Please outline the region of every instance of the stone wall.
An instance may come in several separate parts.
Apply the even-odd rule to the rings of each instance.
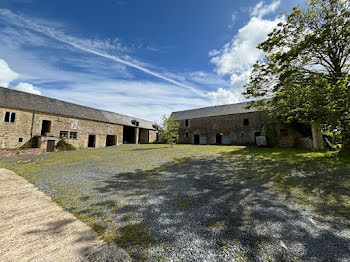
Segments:
[[[216,135],[219,134],[222,136],[222,141],[229,144],[238,145],[242,145],[255,144],[255,136],[262,132],[265,119],[265,116],[263,112],[250,112],[252,113],[247,113],[199,118],[189,119],[188,126],[185,126],[185,120],[179,120],[179,136],[178,143],[186,143],[193,144],[195,135],[200,135],[200,141],[206,141],[207,144],[217,144]]]
[[[157,135],[158,131],[150,130],[149,131],[149,143],[153,143],[157,141]]]
[[[105,123],[87,120],[76,119],[58,116],[51,115],[40,113],[36,113],[34,118],[33,135],[36,136],[36,135],[41,136],[41,129],[43,120],[47,120],[51,121],[51,128],[49,133],[56,137],[60,137],[60,131],[68,131],[68,137],[67,142],[78,148],[83,148],[88,147],[88,141],[89,135],[95,135],[95,147],[106,147],[106,135],[117,135],[117,144],[121,144],[123,140],[123,126],[119,125]],[[69,138],[69,132],[77,132],[77,139],[73,139]]]
[[[32,122],[33,114],[32,112],[17,110],[5,108],[0,108],[0,148],[18,148],[26,144],[30,140],[31,136],[31,126]],[[12,112],[16,113],[16,118],[14,123],[4,122],[6,112]]]
[[[89,135],[96,135],[95,147],[102,147],[106,146],[106,135],[117,135],[117,144],[121,144],[123,140],[123,125],[109,124],[95,121],[76,119],[40,113],[35,113],[33,119],[33,112],[21,110],[16,110],[4,108],[0,108],[0,115],[1,119],[0,124],[0,148],[18,148],[26,144],[30,146],[31,132],[33,137],[37,136],[41,136],[41,129],[43,120],[51,121],[51,126],[49,136],[60,137],[60,131],[68,131],[68,137],[67,142],[78,148],[84,148],[88,146],[88,139]],[[16,112],[16,119],[14,123],[8,123],[4,122],[5,112]],[[77,132],[77,139],[69,139],[69,132]],[[20,138],[22,138],[22,142],[18,142]],[[33,122],[33,130],[32,127],[32,120]]]

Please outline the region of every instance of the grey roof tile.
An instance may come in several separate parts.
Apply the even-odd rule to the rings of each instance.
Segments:
[[[173,116],[175,120],[180,120],[198,118],[225,115],[233,114],[248,113],[257,111],[257,109],[253,108],[254,107],[248,109],[246,108],[249,104],[249,102],[245,102],[241,103],[231,104],[216,106],[209,107],[180,111],[174,112],[170,115]]]

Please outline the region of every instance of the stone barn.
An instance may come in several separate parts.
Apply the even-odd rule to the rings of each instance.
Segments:
[[[266,132],[267,118],[265,112],[259,111],[252,107],[247,109],[250,102],[240,103],[201,108],[189,110],[174,112],[170,115],[179,123],[179,134],[178,143],[187,144],[212,144],[235,145],[256,145],[258,139],[265,138],[269,136]],[[266,141],[270,146],[285,147],[298,147],[312,149],[316,148],[312,139],[316,137],[322,140],[321,129],[316,133],[311,127],[306,127],[273,125],[273,137]],[[272,146],[272,139],[274,142]]]
[[[114,146],[124,143],[151,143],[156,141],[157,137],[157,125],[153,122],[133,117],[93,108],[71,103],[47,97],[32,94],[6,88],[0,87],[0,114],[1,118],[0,125],[0,148],[9,149],[14,149],[26,147],[37,147],[44,148],[48,151],[54,151],[55,146],[62,137],[69,143],[78,148]]]

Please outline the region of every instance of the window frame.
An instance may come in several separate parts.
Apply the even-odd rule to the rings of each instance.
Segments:
[[[249,124],[249,119],[247,118],[246,117],[243,121],[243,125],[245,126],[249,126],[250,122]]]
[[[189,125],[189,119],[185,119],[185,127],[188,127]]]
[[[72,132],[69,132],[69,139],[72,140],[77,140],[78,138],[78,132],[74,132],[76,131]],[[75,134],[75,137],[71,138],[73,137],[70,135]]]
[[[69,131],[61,130],[60,129],[59,137],[61,137],[65,139],[68,139],[69,137]],[[66,136],[64,136],[60,135],[64,132],[66,133]]]
[[[15,123],[16,121],[16,112],[7,111],[5,112],[4,121],[6,123]]]

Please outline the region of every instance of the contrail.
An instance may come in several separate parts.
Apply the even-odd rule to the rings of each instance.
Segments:
[[[45,35],[54,39],[58,41],[66,44],[83,51],[102,57],[106,58],[125,65],[131,67],[158,78],[173,84],[187,89],[202,97],[207,97],[202,92],[193,87],[184,84],[175,80],[171,79],[156,72],[154,72],[144,67],[125,60],[119,57],[97,50],[92,49],[78,43],[76,38],[67,35],[55,29],[39,24],[34,21],[15,14],[7,9],[0,9],[0,18],[14,25],[22,27]]]

